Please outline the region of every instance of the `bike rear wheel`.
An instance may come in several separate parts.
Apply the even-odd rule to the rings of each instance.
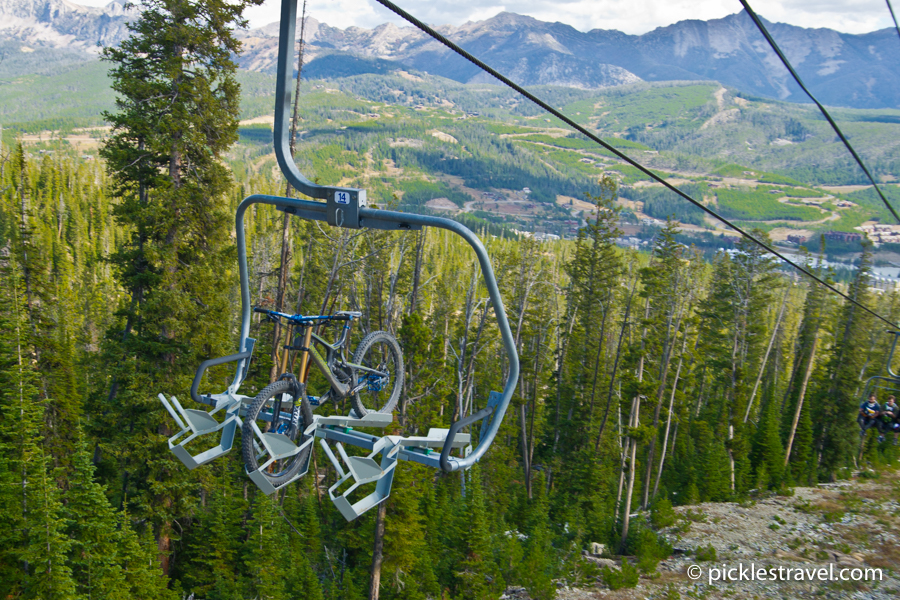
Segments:
[[[294,394],[295,382],[290,379],[282,379],[271,384],[262,390],[253,401],[244,419],[242,430],[242,455],[248,473],[255,471],[272,458],[251,424],[255,423],[262,434],[275,434],[280,437],[270,439],[276,444],[288,440],[297,447],[310,438],[302,432],[313,420],[312,411],[308,402],[302,396],[295,401]],[[276,487],[292,479],[306,463],[311,450],[311,444],[295,455],[276,460],[261,473]]]
[[[350,396],[352,407],[359,416],[364,416],[370,412],[391,413],[395,407],[401,394],[405,376],[402,353],[398,341],[386,331],[376,331],[368,334],[360,343],[353,356],[352,362],[384,374],[380,375],[356,369],[352,382],[354,389],[362,384],[367,384]]]

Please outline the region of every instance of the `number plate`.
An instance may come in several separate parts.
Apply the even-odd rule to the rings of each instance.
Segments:
[[[350,192],[338,191],[335,194],[335,204],[350,205]]]

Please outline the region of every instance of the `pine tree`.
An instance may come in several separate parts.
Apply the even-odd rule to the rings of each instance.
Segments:
[[[27,314],[27,286],[16,256],[10,253],[2,264],[3,276],[0,280],[0,328],[4,333],[0,338],[0,457],[0,481],[4,486],[0,493],[2,504],[9,512],[2,517],[4,527],[2,551],[3,560],[2,583],[5,594],[23,598],[66,599],[75,595],[75,584],[65,556],[71,544],[65,535],[66,520],[62,516],[60,493],[51,471],[50,460],[43,447],[43,422],[45,402],[40,399],[38,374],[34,369],[37,353],[32,342],[33,332]]]
[[[615,205],[616,185],[614,180],[604,177],[601,181],[602,193],[590,199],[596,204],[596,213],[585,228],[579,230],[572,256],[564,268],[571,281],[568,291],[567,310],[574,322],[570,341],[569,362],[563,370],[564,380],[559,384],[571,388],[571,407],[567,407],[574,420],[566,422],[566,452],[576,452],[584,444],[594,440],[594,425],[607,422],[610,406],[605,406],[601,414],[597,405],[604,389],[602,372],[604,343],[617,289],[616,282],[622,271],[622,262],[613,240],[621,234],[617,226],[619,209]]]
[[[463,533],[466,555],[458,566],[459,596],[462,600],[494,600],[506,587],[494,558],[494,546],[492,542],[480,476],[480,470],[477,465],[471,469],[471,483],[467,486],[466,509],[462,516],[465,520]]]
[[[841,309],[835,329],[835,341],[826,368],[828,383],[822,386],[817,398],[817,444],[819,451],[819,469],[822,476],[834,478],[839,470],[851,467],[858,445],[858,428],[855,419],[859,402],[857,395],[860,388],[859,379],[863,369],[873,317],[850,303],[845,303]],[[848,296],[863,305],[870,304],[869,284],[871,279],[872,259],[871,246],[866,244],[860,257],[855,276],[848,289]]]
[[[261,599],[272,600],[288,600],[285,577],[286,571],[289,567],[289,552],[282,553],[288,546],[286,526],[279,512],[276,495],[269,497],[257,492],[253,508],[252,517],[248,524],[249,534],[245,563],[247,571],[251,579],[250,586],[252,595]]]
[[[228,293],[222,289],[221,265],[233,263],[228,217],[222,200],[233,182],[222,155],[237,138],[239,92],[232,55],[241,49],[232,29],[244,25],[243,10],[259,0],[142,0],[140,16],[129,25],[132,35],[119,46],[106,48],[102,56],[113,64],[110,74],[117,95],[117,112],[103,114],[113,128],[101,151],[119,201],[114,210],[118,224],[130,232],[130,239],[112,254],[119,280],[130,299],[119,308],[120,324],[109,331],[105,350],[112,383],[102,406],[95,408],[110,424],[96,432],[103,441],[104,456],[113,458],[125,484],[120,496],[127,494],[142,515],[154,520],[165,573],[174,533],[172,518],[184,514],[173,507],[190,502],[185,471],[151,435],[170,435],[169,426],[150,392],[157,389],[186,390],[195,367],[202,359],[227,354]]]
[[[762,410],[754,442],[754,450],[752,460],[757,472],[756,484],[761,488],[777,488],[782,485],[784,474],[784,450],[779,432],[779,417],[775,401],[768,401]]]
[[[94,466],[91,461],[91,454],[87,448],[86,441],[82,438],[79,443],[74,460],[74,471],[70,481],[70,489],[66,496],[65,514],[69,524],[68,534],[72,541],[69,563],[77,583],[77,594],[86,598],[126,599],[131,597],[121,568],[119,555],[122,534],[131,533],[117,531],[118,518],[108,501],[103,487],[94,481]]]
[[[553,582],[558,559],[551,542],[551,532],[549,526],[549,506],[545,490],[546,483],[543,473],[539,472],[535,479],[535,490],[527,519],[528,530],[528,538],[525,548],[524,559],[518,572],[521,582],[527,589],[530,597],[536,600],[553,600],[556,596],[556,586]]]
[[[245,584],[241,577],[241,571],[233,567],[240,562],[241,542],[246,533],[242,525],[249,507],[242,494],[242,474],[236,460],[224,460],[214,465],[215,473],[204,488],[205,506],[199,508],[193,527],[193,533],[188,537],[187,548],[183,572],[175,574],[189,592],[215,600],[228,600],[239,597]]]
[[[439,592],[431,561],[429,549],[425,542],[424,520],[420,512],[419,491],[423,485],[430,485],[431,473],[418,465],[409,463],[398,466],[387,511],[384,539],[384,562],[382,568],[382,587],[387,588],[386,597],[416,599],[435,595]]]
[[[286,491],[282,508],[284,515],[289,517],[292,524],[288,526],[290,557],[290,570],[286,577],[286,590],[288,598],[302,598],[312,600],[324,600],[323,591],[314,569],[321,552],[322,541],[320,537],[318,516],[315,512],[315,499],[311,489],[302,489],[302,496]]]
[[[728,458],[722,438],[715,435],[706,422],[699,421],[694,424],[697,430],[697,464],[700,475],[698,486],[701,501],[725,501],[731,496],[730,490]]]
[[[180,597],[176,591],[168,589],[168,579],[162,570],[157,551],[157,543],[149,527],[141,534],[133,530],[129,514],[125,509],[118,513],[121,544],[120,549],[120,559],[126,583],[129,588],[130,597],[145,600],[176,600]]]

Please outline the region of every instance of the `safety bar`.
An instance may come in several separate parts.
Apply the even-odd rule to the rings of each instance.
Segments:
[[[471,415],[455,422],[451,425],[441,452],[440,461],[441,468],[446,472],[450,472],[455,470],[453,466],[450,462],[450,452],[453,446],[454,439],[459,431],[463,428],[490,416],[493,412],[493,407],[486,407]]]
[[[894,335],[894,339],[892,343],[891,348],[889,355],[887,359],[887,370],[890,376],[895,378],[900,376],[893,371],[892,367],[892,363],[895,350],[897,345],[898,339],[900,339],[900,332],[888,330],[886,333]]]
[[[232,362],[243,361],[238,365],[231,391],[235,392],[245,376],[249,364],[249,360],[252,355],[255,340],[242,335],[242,342],[241,346],[246,349],[242,352],[226,356],[207,360],[201,363],[198,368],[192,383],[190,393],[193,400],[198,403],[204,403],[198,392],[199,386],[203,375],[208,368]]]
[[[509,362],[509,371],[502,393],[493,410],[494,415],[480,437],[478,444],[467,457],[450,457],[449,452],[452,445],[452,435],[448,437],[442,452],[441,468],[447,472],[468,468],[480,459],[492,443],[503,419],[518,381],[519,373],[519,362],[514,340],[489,256],[480,239],[470,229],[455,221],[442,217],[412,214],[364,207],[358,207],[359,227],[386,230],[417,230],[427,226],[448,230],[464,238],[476,253],[501,334],[501,340]],[[241,202],[236,212],[236,239],[241,287],[242,317],[241,340],[247,339],[250,330],[251,312],[250,292],[244,224],[244,214],[249,207],[255,204],[267,204],[309,220],[327,221],[327,203],[257,194],[249,196]],[[291,4],[296,0],[285,0],[285,4]]]

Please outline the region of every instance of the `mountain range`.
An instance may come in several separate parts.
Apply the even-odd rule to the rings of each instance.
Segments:
[[[15,42],[20,44],[19,52],[29,53],[40,49],[72,50],[96,54],[100,46],[116,44],[128,36],[127,22],[137,14],[134,9],[126,9],[122,0],[114,0],[103,8],[87,7],[64,0],[0,0],[0,35],[6,43]]]
[[[643,81],[714,80],[748,94],[794,102],[808,102],[808,98],[793,81],[745,12],[707,21],[686,20],[639,35],[599,29],[583,32],[563,23],[549,23],[505,11],[489,19],[436,29],[522,85],[550,85],[595,89]],[[900,108],[900,45],[892,28],[859,35],[766,22],[768,28],[811,91],[825,104],[858,108]],[[309,18],[306,25],[307,53],[306,77],[319,78],[415,69],[466,83],[488,83],[492,78],[416,29],[387,23],[372,29],[352,27],[343,30]],[[128,35],[127,22],[136,15],[117,0],[102,8],[87,8],[62,0],[0,0],[0,33],[5,39],[6,54],[24,52],[75,51],[90,55],[101,45],[116,44]],[[245,47],[238,64],[249,70],[273,72],[277,47],[278,25],[237,31]]]

